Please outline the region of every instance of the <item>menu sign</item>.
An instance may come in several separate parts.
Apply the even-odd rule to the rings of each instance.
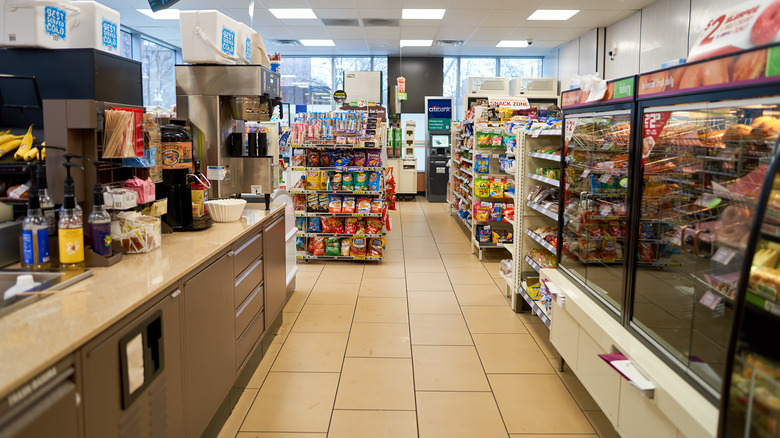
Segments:
[[[510,108],[518,110],[523,110],[530,109],[530,105],[527,98],[521,97],[489,97],[489,105],[497,107]]]
[[[662,112],[644,113],[642,151],[642,157],[643,163],[651,153],[670,117],[672,112]]]

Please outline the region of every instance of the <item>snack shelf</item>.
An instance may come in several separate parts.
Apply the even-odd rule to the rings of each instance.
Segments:
[[[329,171],[350,172],[373,171],[382,171],[385,169],[382,167],[375,167],[353,166],[334,166],[330,167],[290,167],[289,170],[292,171],[305,171],[312,170]]]
[[[456,174],[453,175],[454,178],[464,182],[467,182],[468,180],[460,175]]]
[[[379,218],[383,217],[381,213],[340,213],[318,212],[295,212],[295,217],[309,217],[326,216],[341,217],[368,218],[370,217]]]
[[[317,149],[327,148],[348,149],[382,149],[382,146],[376,145],[371,145],[367,143],[365,145],[361,144],[337,144],[333,143],[323,144],[315,144],[305,143],[307,144],[295,145],[291,145],[290,148],[302,148],[306,149],[310,148]]]
[[[471,231],[472,230],[472,226],[469,220],[461,217],[459,217],[460,221]]]
[[[745,301],[755,306],[768,312],[774,316],[780,319],[780,304],[773,300],[768,297],[762,295],[753,290],[749,289],[745,295]]]
[[[363,191],[327,190],[312,190],[290,189],[289,192],[291,194],[323,194],[346,195],[360,195],[373,196],[384,195],[384,192],[378,191]]]
[[[359,237],[364,238],[380,238],[384,237],[384,234],[356,234],[334,233],[304,233],[300,232],[296,233],[296,237],[322,237],[345,238]]]
[[[471,171],[464,168],[461,168],[460,171],[465,174],[471,176],[473,179],[474,175]]]
[[[561,157],[560,154],[550,154],[535,152],[528,152],[527,155],[529,157],[541,159],[556,162],[560,162]]]
[[[549,329],[550,327],[551,321],[545,310],[534,300],[529,296],[525,288],[521,282],[519,289],[518,290],[519,293],[526,302],[531,308],[531,311],[537,315]]]
[[[296,257],[298,259],[313,260],[323,260],[346,261],[381,261],[383,257],[359,256],[318,256],[307,254],[297,254]]]
[[[545,183],[551,185],[555,187],[560,187],[560,181],[555,179],[546,177],[539,175],[531,173],[528,173],[527,176],[528,178]]]
[[[473,165],[473,160],[464,157],[460,159],[462,162],[467,163]]]
[[[525,262],[538,273],[539,273],[542,268],[542,267],[527,255],[524,258]]]
[[[478,247],[481,248],[493,248],[504,247],[505,243],[480,242],[478,240],[474,240],[473,244]],[[478,224],[480,224],[479,221]]]
[[[458,199],[468,204],[471,204],[471,201],[466,199],[465,197],[456,191],[454,192],[453,192]]]
[[[546,241],[540,236],[529,229],[525,229],[525,233],[544,248],[549,251],[553,254],[557,254],[556,248]]]
[[[531,208],[543,214],[548,217],[557,221],[558,219],[558,213],[548,209],[538,204],[536,204],[531,202],[527,202],[526,205]]]

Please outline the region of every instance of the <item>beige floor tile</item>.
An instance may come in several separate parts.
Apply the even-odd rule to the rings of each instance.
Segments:
[[[345,333],[291,333],[285,342],[272,367],[272,371],[324,372],[340,372],[349,334]]]
[[[490,306],[509,306],[506,298],[497,287],[490,285],[460,285],[456,284],[452,286],[461,306],[483,305]]]
[[[406,282],[405,278],[380,278],[366,277],[360,286],[360,297],[406,297]]]
[[[268,432],[270,433],[262,432],[240,432],[235,438],[324,438],[328,437],[326,433],[282,433]]]
[[[458,267],[483,267],[477,255],[471,254],[456,254],[454,255],[442,255],[441,257],[444,263],[447,268]],[[465,246],[468,248],[468,245]]]
[[[262,359],[260,363],[245,387],[250,388],[259,389],[267,377],[276,358],[283,345],[283,342],[272,342]]]
[[[243,389],[242,392],[228,419],[218,434],[218,438],[233,438],[238,433],[246,415],[255,399],[259,389],[250,389]]]
[[[401,251],[397,251],[395,252],[387,253],[383,255],[382,263],[403,263],[405,260],[404,253]]]
[[[364,265],[326,265],[318,279],[316,284],[320,285],[329,283],[333,284],[352,283],[360,283],[362,279]]]
[[[597,433],[600,438],[619,438],[618,434],[615,430],[612,424],[603,412],[599,410],[593,411],[585,411],[584,413]]]
[[[410,291],[414,290],[421,291],[436,291],[438,290],[451,291],[452,289],[448,275],[445,273],[407,273],[407,290]]]
[[[372,410],[376,409],[389,410],[415,410],[414,393],[414,386],[411,359],[369,358],[349,358],[345,358],[336,400],[335,409],[342,409]]]
[[[352,321],[354,305],[309,305],[304,306],[291,332],[349,332]]]
[[[405,275],[405,267],[404,263],[391,263],[381,262],[379,263],[366,265],[364,271],[364,280],[367,278],[403,278]]]
[[[546,434],[509,434],[510,438],[600,438],[595,434],[552,434],[554,435]]]
[[[494,280],[483,267],[479,266],[480,267],[448,267],[448,274],[452,283],[453,284],[476,285],[491,285],[495,284]]]
[[[407,260],[405,264],[407,276],[410,273],[446,273],[444,265],[440,257],[428,259],[415,259]]]
[[[550,330],[543,324],[526,324],[526,328],[536,342],[539,347],[547,358],[554,359],[558,357],[557,351],[550,341]],[[541,321],[537,316],[537,320]]]
[[[309,291],[314,285],[317,281],[320,275],[320,272],[302,271],[304,272],[299,271],[296,275],[296,290]]]
[[[527,333],[526,328],[509,306],[462,306],[463,314],[466,320],[471,333]]]
[[[421,259],[428,259],[435,258],[440,256],[438,250],[435,246],[430,246],[426,247],[406,250],[404,257],[405,261]]]
[[[312,290],[306,303],[308,305],[335,305],[339,304],[344,305],[354,305],[358,296],[359,284],[340,284],[328,283],[322,284],[318,282]]]
[[[412,345],[474,345],[467,326],[461,315],[432,315],[412,314],[410,317],[410,324]]]
[[[468,245],[468,241],[464,243],[442,243],[437,245],[439,250],[440,254],[445,255],[471,255],[471,250]]]
[[[406,298],[361,297],[358,300],[355,312],[354,322],[371,323],[408,323],[408,311]]]
[[[556,374],[488,374],[489,380],[508,430],[512,433],[593,433],[594,431],[587,419],[575,402],[562,382]]]
[[[285,313],[299,313],[301,310],[309,295],[309,291],[298,290],[293,293],[288,301],[285,305],[284,310]]]
[[[281,373],[270,373],[248,413],[240,430],[245,431],[282,432],[327,432],[338,385],[339,379],[339,373]]]
[[[413,357],[415,384],[416,391],[491,391],[476,349],[472,346],[413,346]]]
[[[417,420],[415,411],[378,411],[356,410],[334,410],[328,438],[417,438]]]
[[[397,358],[411,358],[411,353],[409,328],[408,324],[398,323],[353,323],[345,356],[352,357],[374,357]]]
[[[417,412],[420,438],[507,438],[507,432],[492,394],[488,392],[417,392]]]
[[[307,262],[299,262],[295,265],[298,267],[299,272],[321,272],[325,265],[318,261],[311,261]]]
[[[548,361],[530,335],[526,334],[473,334],[473,339],[486,373],[555,373]]]
[[[446,314],[461,315],[460,307],[454,294],[440,291],[429,292],[427,291],[412,291],[408,293],[409,314]]]

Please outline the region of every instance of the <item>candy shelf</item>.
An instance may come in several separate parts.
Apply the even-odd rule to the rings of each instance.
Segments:
[[[547,326],[548,330],[550,328],[551,320],[545,309],[535,300],[534,300],[529,296],[525,287],[522,283],[518,290],[520,295],[530,308],[531,312],[535,313],[543,322]]]

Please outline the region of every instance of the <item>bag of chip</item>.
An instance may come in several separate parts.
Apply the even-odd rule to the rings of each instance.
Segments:
[[[304,237],[296,237],[296,251],[305,251],[306,249],[306,242]]]
[[[380,234],[383,225],[380,219],[374,218],[368,218],[366,222],[366,234]]]
[[[490,134],[490,142],[492,147],[501,147],[503,144],[502,137],[502,133],[498,132],[495,132]]]
[[[355,190],[355,187],[354,174],[349,172],[346,172],[342,174],[342,190],[345,191],[351,191]]]
[[[293,154],[291,157],[291,167],[306,167],[306,158],[304,149],[294,149]]]
[[[311,170],[307,172],[306,178],[306,186],[308,190],[322,190],[321,179],[321,171],[311,171]]]
[[[300,230],[304,230],[306,225],[306,218],[304,217],[296,217],[296,228],[298,228]]]
[[[320,154],[320,163],[321,167],[331,167],[333,162],[331,158],[331,155],[326,151],[322,151]]]
[[[344,231],[344,218],[334,218],[333,233],[338,234],[345,234]]]
[[[357,235],[362,234],[366,234],[366,223],[365,219],[358,219],[356,223],[356,229],[354,233],[355,234]]]
[[[499,198],[503,197],[504,193],[505,180],[496,178],[490,180],[490,190],[489,188],[490,197],[494,197]]]
[[[356,200],[354,196],[344,196],[342,204],[342,213],[355,213],[356,211]]]
[[[312,237],[314,238],[309,238],[314,240],[314,244],[313,255],[318,256],[326,255],[325,254],[325,246],[326,238],[324,237]]]
[[[357,218],[353,218],[349,217],[345,219],[344,224],[344,234],[355,234],[357,229]]]
[[[343,156],[343,152],[341,150],[337,149],[332,149],[328,151],[328,153],[330,161],[330,166],[337,166],[337,161]]]
[[[321,166],[320,161],[320,153],[319,151],[308,149],[310,150],[306,150],[306,155],[307,167],[319,167]]]
[[[371,202],[370,211],[370,213],[381,213],[383,208],[383,202],[382,200],[378,198],[374,198]]]
[[[329,208],[328,212],[336,214],[342,212],[342,196],[338,195],[329,195]]]
[[[324,213],[329,211],[329,195],[325,194],[320,194],[319,197],[319,207],[318,211]]]
[[[314,238],[308,238],[307,242],[306,249],[307,254],[309,254],[313,255],[315,251],[315,242]]]
[[[340,255],[346,257],[350,256],[351,250],[351,245],[352,239],[348,238],[345,238],[341,240],[340,253]]]
[[[321,219],[322,223],[322,232],[325,233],[331,234],[335,233],[335,217],[329,217]]]
[[[340,256],[340,250],[341,244],[340,239],[336,238],[328,238],[326,242],[326,246],[325,255],[330,256]]]
[[[307,211],[310,212],[318,212],[319,208],[319,196],[316,194],[308,194],[307,196],[306,194]]]
[[[478,132],[477,135],[477,144],[480,146],[490,146],[491,142],[489,133]]]
[[[346,163],[345,166],[353,166],[354,164],[354,152],[350,150],[346,150],[345,152],[344,150],[344,155]]]
[[[368,187],[368,175],[364,172],[355,172],[354,175],[354,191],[366,191]]]
[[[366,166],[369,167],[381,167],[382,163],[381,157],[381,153],[377,151],[368,151],[367,155],[367,159]]]
[[[489,180],[485,179],[474,179],[474,189],[476,197],[490,197],[490,187]]]
[[[374,257],[381,257],[383,252],[384,244],[383,239],[379,238],[371,238],[370,243],[367,250],[367,256]]]
[[[343,167],[348,166],[351,159],[351,158],[344,155],[340,155],[333,163],[333,166],[338,167]]]
[[[293,196],[293,200],[294,210],[299,211],[305,211],[306,209],[306,195],[304,194],[294,194]]]
[[[373,191],[375,192],[380,190],[381,184],[381,174],[378,172],[370,172],[368,175],[368,180],[367,187],[369,191]]]
[[[366,164],[366,151],[354,151],[353,154],[353,158],[354,166],[364,167]]]
[[[371,199],[366,197],[359,197],[356,199],[357,209],[357,213],[366,214],[371,213]]]
[[[329,175],[329,185],[328,189],[331,190],[338,191],[342,190],[342,172],[331,172]]]
[[[322,231],[322,223],[320,218],[318,217],[312,217],[308,219],[307,232],[310,233],[321,233]]]
[[[477,222],[486,222],[490,220],[490,214],[492,206],[491,203],[480,202],[475,204],[474,209],[474,217]]]
[[[362,257],[366,255],[366,239],[361,237],[356,237],[352,239],[350,251],[350,255],[354,257]]]

